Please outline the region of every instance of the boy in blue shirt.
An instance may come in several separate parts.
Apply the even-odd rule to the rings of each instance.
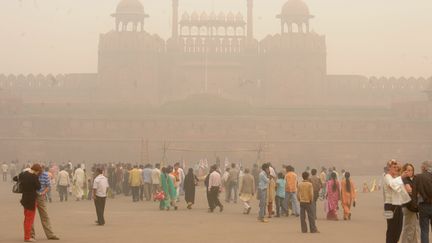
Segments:
[[[283,173],[279,172],[278,174],[278,178],[276,182],[277,189],[276,190],[276,199],[275,197],[276,205],[276,217],[280,217],[280,213],[282,212],[284,214],[288,215],[288,211],[285,207],[284,201],[285,199],[285,190],[286,182]]]

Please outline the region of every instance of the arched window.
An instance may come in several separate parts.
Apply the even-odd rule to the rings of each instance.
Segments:
[[[218,30],[218,35],[221,36],[225,36],[226,34],[226,29],[223,27],[219,27]]]
[[[191,29],[190,33],[191,32],[190,34],[194,36],[198,35],[198,27],[196,26],[192,26]]]
[[[237,27],[236,34],[238,36],[243,36],[244,34],[244,29],[241,27]]]
[[[133,31],[133,25],[135,25],[131,22],[128,22],[126,26],[126,31]]]
[[[227,35],[230,36],[234,36],[235,35],[235,31],[234,27],[231,26],[227,28]]]
[[[201,27],[200,30],[200,35],[203,36],[207,36],[208,34],[208,29],[205,27]]]
[[[299,33],[300,31],[299,25],[295,23],[292,23],[291,26],[292,33]]]
[[[181,35],[190,35],[190,30],[189,32],[190,28],[187,26],[183,26],[181,29]]]

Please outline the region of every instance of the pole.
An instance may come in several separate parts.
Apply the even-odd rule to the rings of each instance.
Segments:
[[[142,165],[143,161],[143,145],[144,141],[142,137],[141,139],[140,144],[140,162]]]
[[[263,146],[261,142],[258,146],[257,153],[257,162],[258,166],[261,166],[262,158]]]
[[[162,166],[166,165],[165,164],[167,159],[167,150],[168,150],[166,141],[164,141],[163,147],[163,151]]]
[[[150,163],[149,147],[149,142],[147,138],[146,141],[146,162],[149,163]]]

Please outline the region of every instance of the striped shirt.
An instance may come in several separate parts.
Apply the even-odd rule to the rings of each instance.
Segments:
[[[40,193],[42,193],[45,189],[50,187],[51,186],[50,182],[50,178],[48,174],[48,172],[44,172],[40,174],[39,179],[41,186],[40,190],[37,191]]]

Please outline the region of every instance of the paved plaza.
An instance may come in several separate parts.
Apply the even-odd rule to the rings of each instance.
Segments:
[[[68,202],[60,203],[55,192],[54,197],[54,202],[48,205],[50,215],[55,233],[61,238],[61,242],[102,242],[106,243],[161,242],[311,242],[352,243],[361,242],[376,243],[384,241],[386,225],[382,214],[382,197],[381,192],[364,194],[359,192],[358,207],[353,210],[353,217],[352,221],[331,222],[324,219],[323,202],[319,203],[317,224],[321,234],[301,234],[299,218],[293,217],[272,218],[269,223],[257,223],[257,201],[253,201],[253,209],[250,215],[242,215],[242,204],[225,204],[224,212],[208,213],[204,188],[200,187],[197,191],[197,203],[193,210],[187,210],[184,201],[179,202],[179,211],[159,211],[157,203],[151,202],[132,203],[131,198],[122,196],[107,201],[106,216],[106,225],[102,227],[94,224],[96,216],[92,200],[76,202],[71,197]],[[8,183],[0,183],[0,202],[2,213],[0,219],[0,224],[2,231],[0,235],[0,243],[23,242],[23,210],[19,202],[20,195],[10,193],[12,184]],[[37,242],[47,242],[37,215],[35,223]]]

